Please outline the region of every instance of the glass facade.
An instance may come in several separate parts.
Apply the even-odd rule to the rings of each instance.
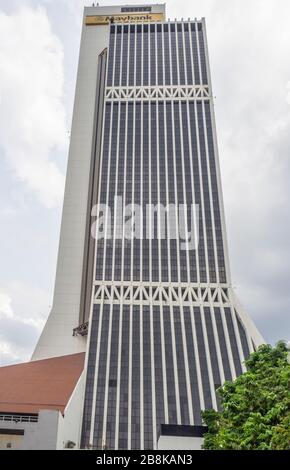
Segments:
[[[222,377],[231,380],[241,373],[241,363],[237,346],[237,338],[232,329],[225,326],[233,321],[230,309],[193,307],[139,306],[104,304],[95,308],[93,314],[83,421],[82,446],[97,449],[151,449],[155,448],[154,438],[157,434],[161,424],[202,425],[201,410],[216,408],[215,391],[223,381]],[[218,350],[223,359],[220,367],[217,357]],[[214,335],[213,322],[217,325],[218,334]],[[232,375],[230,361],[237,370]],[[230,346],[225,342],[228,335]],[[225,316],[225,324],[221,319]]]
[[[184,85],[199,84],[208,85],[208,79],[204,35],[201,22],[175,22],[177,23],[136,24],[112,25],[110,33],[109,62],[107,82],[107,86],[145,85]]]
[[[130,240],[125,237],[96,240],[95,285],[116,288],[112,297],[98,296],[92,311],[81,447],[99,449],[156,449],[160,424],[202,425],[201,410],[219,407],[215,391],[224,380],[231,380],[242,372],[242,361],[249,355],[251,346],[245,328],[226,295],[228,284],[224,247],[221,201],[213,123],[205,33],[202,22],[188,22],[110,25],[110,33],[98,202],[110,206],[113,223],[112,232],[116,233],[122,222],[114,206],[114,198],[121,195],[124,207],[135,202],[143,208],[142,236]],[[171,238],[167,219],[164,239],[157,238],[158,213],[153,220],[155,237],[146,239],[146,208],[147,204],[178,205],[183,204],[187,206],[182,229],[186,234],[190,226],[192,204],[199,205],[199,244],[197,250],[182,250],[179,237]],[[131,90],[133,95],[118,95],[118,99],[111,99],[110,90]],[[162,94],[146,99],[146,90],[153,88]],[[200,297],[194,300],[187,288],[194,288]],[[126,301],[124,292],[134,288],[130,301]],[[143,297],[138,297],[138,286],[145,287]],[[208,92],[207,98],[197,93],[201,90]],[[143,96],[133,93],[142,90]],[[152,286],[157,286],[156,295]],[[163,284],[168,291],[162,291]]]
[[[122,196],[125,205],[135,203],[142,204],[145,230],[146,204],[186,204],[188,209],[188,220],[184,220],[183,234],[190,228],[190,209],[192,204],[197,204],[200,209],[199,232],[199,246],[197,252],[182,250],[175,239],[160,239],[144,240],[135,239],[133,243],[127,240],[99,240],[97,246],[96,280],[182,282],[227,283],[226,274],[213,133],[209,100],[155,100],[135,101],[106,101],[105,114],[100,202],[109,205],[114,216],[114,196]],[[107,86],[152,86],[183,85],[192,86],[200,84],[208,86],[204,40],[201,23],[177,23],[173,24],[131,25],[111,25],[107,81]],[[118,222],[115,218],[115,229]]]

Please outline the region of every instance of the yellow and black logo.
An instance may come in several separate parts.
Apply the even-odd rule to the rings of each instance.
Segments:
[[[137,23],[135,22],[143,23],[160,22],[164,21],[164,13],[132,13],[128,14],[108,15],[109,16],[101,15],[91,15],[86,17],[85,24],[89,26],[92,25],[105,25],[111,23]]]

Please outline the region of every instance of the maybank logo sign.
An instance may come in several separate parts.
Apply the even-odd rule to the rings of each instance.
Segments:
[[[105,25],[111,23],[134,23],[138,22],[143,23],[157,22],[161,22],[165,20],[164,13],[133,13],[129,14],[125,13],[127,14],[109,15],[106,16],[102,15],[90,16],[86,16],[85,24],[89,26],[92,25]]]

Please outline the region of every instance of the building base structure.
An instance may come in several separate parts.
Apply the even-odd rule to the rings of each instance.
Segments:
[[[80,432],[84,387],[84,365],[85,353],[76,354],[2,367],[0,369],[0,450],[55,450],[79,448]]]

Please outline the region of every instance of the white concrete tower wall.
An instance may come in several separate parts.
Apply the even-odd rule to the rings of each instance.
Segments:
[[[81,336],[72,336],[73,329],[79,325],[82,289],[88,200],[93,139],[98,66],[98,55],[108,46],[109,38],[109,24],[98,25],[94,24],[86,25],[86,17],[97,15],[115,15],[121,13],[121,6],[101,7],[84,7],[83,24],[77,78],[69,154],[64,199],[55,284],[52,309],[31,359],[34,360],[86,351],[86,338]],[[165,4],[161,5],[151,5],[151,13],[165,13]]]
[[[73,328],[78,327],[81,293],[83,264],[90,170],[93,136],[98,56],[108,44],[109,32],[109,25],[95,26],[86,26],[85,21],[86,16],[98,14],[112,14],[113,8],[120,12],[120,8],[106,7],[88,7],[84,9],[83,25],[75,97],[68,164],[67,171],[61,227],[53,305],[46,323],[32,357],[32,361],[50,357],[64,355],[85,351],[86,345],[86,339],[80,336],[72,337]]]

